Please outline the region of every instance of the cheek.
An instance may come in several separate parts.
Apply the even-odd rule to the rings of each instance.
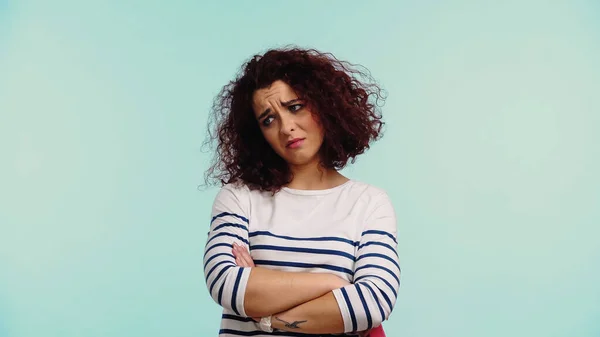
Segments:
[[[274,149],[278,148],[279,141],[277,133],[272,128],[270,129],[262,129],[261,131],[263,136],[269,145]]]

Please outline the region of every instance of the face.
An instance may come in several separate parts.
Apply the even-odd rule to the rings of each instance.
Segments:
[[[253,109],[260,128],[264,137],[276,153],[280,156],[290,165],[304,165],[318,161],[318,152],[323,142],[324,132],[316,117],[289,85],[282,81],[275,81],[269,87],[257,90],[253,96]]]

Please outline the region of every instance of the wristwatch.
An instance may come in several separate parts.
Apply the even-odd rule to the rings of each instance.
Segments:
[[[262,317],[259,323],[259,325],[262,331],[269,332],[273,332],[271,321],[272,316],[268,316],[266,317]]]

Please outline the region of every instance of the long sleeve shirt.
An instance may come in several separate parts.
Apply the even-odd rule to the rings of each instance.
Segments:
[[[376,327],[388,318],[396,302],[400,281],[400,269],[397,253],[397,228],[395,212],[386,192],[373,186],[352,180],[339,186],[324,190],[301,190],[285,188],[273,195],[269,192],[253,191],[244,186],[226,185],[221,189],[214,201],[209,232],[204,257],[204,267],[206,283],[211,296],[223,309],[220,336],[269,336],[274,335],[262,331],[254,321],[246,316],[243,305],[250,268],[237,267],[231,250],[234,242],[247,245],[256,266],[291,272],[331,273],[349,281],[350,285],[333,291],[344,322],[345,335],[352,336],[357,332]],[[277,335],[299,335],[279,331]]]

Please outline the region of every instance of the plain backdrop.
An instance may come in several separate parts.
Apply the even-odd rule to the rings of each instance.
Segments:
[[[600,19],[600,4],[596,1],[246,1],[14,1],[0,0],[0,337],[175,337],[217,336],[221,311],[209,296],[203,280],[202,253],[210,220],[210,207],[218,188],[198,189],[211,154],[200,151],[213,98],[252,54],[287,44],[316,48],[368,68],[389,95],[383,110],[386,136],[342,173],[388,190],[397,212],[402,282],[396,309],[384,325],[389,337],[600,336]]]

